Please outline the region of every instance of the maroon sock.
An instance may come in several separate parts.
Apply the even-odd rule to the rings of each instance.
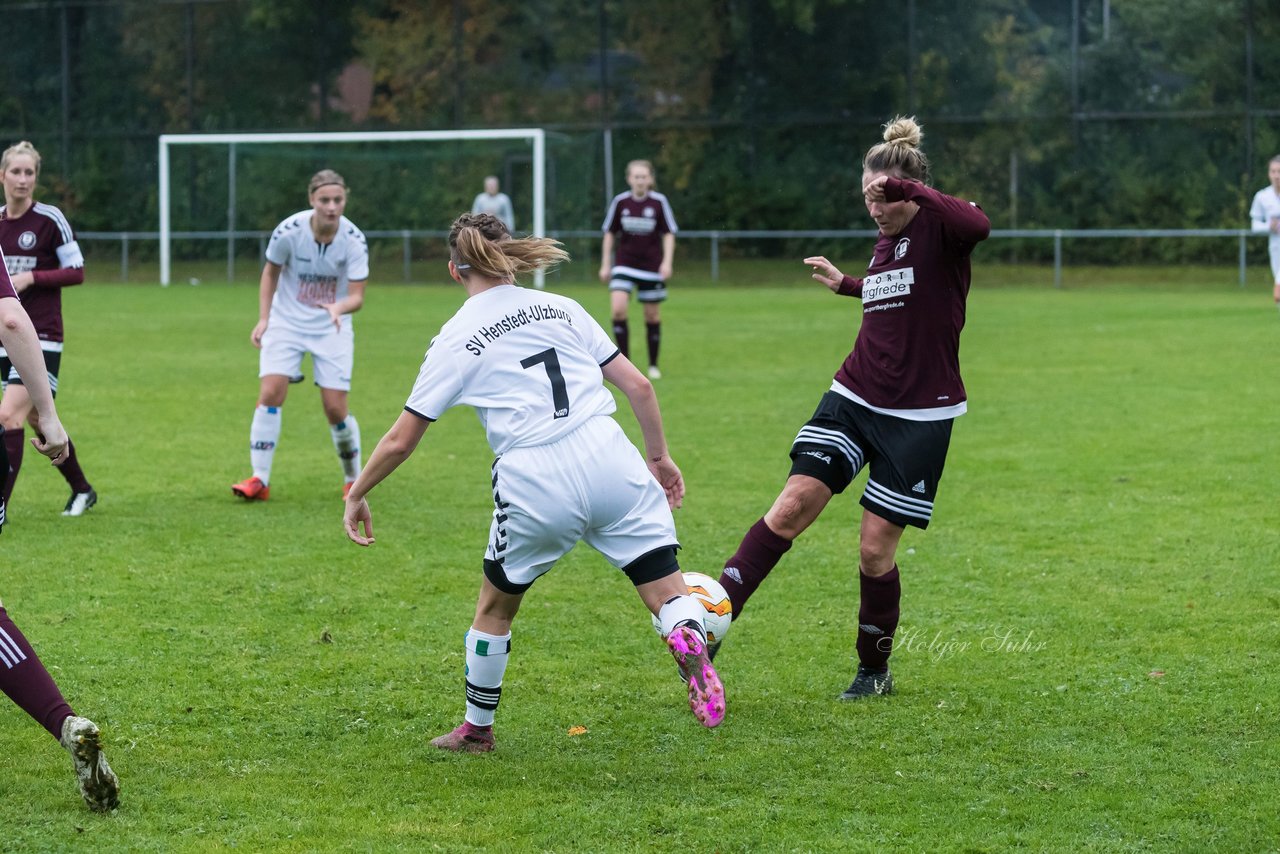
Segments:
[[[25,432],[23,428],[4,431],[3,440],[8,456],[8,472],[4,482],[2,492],[3,498],[7,504],[11,496],[22,461],[25,444]]]
[[[896,564],[889,572],[879,577],[870,577],[859,572],[861,600],[858,616],[858,629],[856,647],[860,663],[866,667],[878,670],[885,668],[892,650],[893,638],[899,621],[901,589],[899,572]]]
[[[619,321],[615,320],[613,323],[613,333],[618,347],[621,353],[624,357],[629,359],[629,328],[626,320]]]
[[[74,443],[69,441],[69,454],[67,459],[57,467],[74,493],[84,493],[89,492],[91,488],[79,464]]]
[[[6,502],[4,496],[4,486],[8,479],[8,475],[9,469],[7,448],[3,440],[4,429],[0,425],[0,532],[2,532],[6,517]]]
[[[63,720],[74,713],[61,694],[58,688],[26,639],[9,618],[4,608],[0,606],[0,689],[28,714],[50,732],[56,739],[60,739]]]
[[[646,336],[648,348],[649,364],[653,366],[658,366],[658,358],[661,339],[661,323],[646,323]]]
[[[792,542],[772,531],[762,518],[753,525],[744,537],[737,551],[726,563],[719,580],[728,594],[733,607],[732,616],[735,620],[740,616],[747,601],[784,555],[792,547]]]

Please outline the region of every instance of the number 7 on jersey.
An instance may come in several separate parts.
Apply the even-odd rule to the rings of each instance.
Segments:
[[[539,364],[543,364],[552,388],[553,411],[553,418],[557,419],[567,417],[569,413],[569,402],[566,386],[557,353],[555,348],[549,348],[536,354],[521,360],[520,364],[525,370]]]

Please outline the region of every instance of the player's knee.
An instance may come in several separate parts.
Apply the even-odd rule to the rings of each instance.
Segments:
[[[270,388],[264,387],[261,391],[257,402],[259,406],[281,407],[287,398],[287,392],[274,388]]]
[[[813,510],[812,503],[803,492],[789,489],[783,492],[775,502],[766,519],[766,523],[773,532],[788,539],[794,539],[806,528],[813,518]]]
[[[859,545],[859,562],[863,574],[874,577],[882,575],[892,569],[896,561],[896,550],[902,533],[902,529],[886,521],[875,519],[871,525],[864,516]]]
[[[895,555],[896,549],[891,545],[874,540],[859,542],[859,556],[860,568],[863,574],[874,577],[882,575],[892,569],[895,562]]]
[[[487,596],[483,595],[478,599],[475,615],[475,621],[478,625],[486,627],[483,631],[501,635],[509,632],[521,600],[521,595],[500,594]]]

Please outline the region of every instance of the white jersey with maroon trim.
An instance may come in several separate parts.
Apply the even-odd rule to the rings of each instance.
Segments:
[[[311,226],[314,210],[309,209],[287,217],[275,230],[266,249],[266,259],[282,268],[271,308],[270,323],[286,326],[295,331],[314,334],[324,334],[333,330],[332,320],[323,306],[346,297],[350,281],[366,281],[369,275],[368,251],[365,236],[346,216],[340,218],[337,232],[329,244],[316,242]],[[344,315],[341,320],[344,327],[351,325],[351,315]]]
[[[1272,247],[1280,247],[1280,233],[1271,232],[1271,220],[1280,218],[1280,196],[1273,187],[1267,186],[1257,192],[1252,201],[1250,209],[1251,230],[1256,233],[1269,233]]]
[[[616,410],[614,398],[604,385],[601,367],[620,353],[601,326],[574,300],[559,295],[502,284],[471,296],[432,341],[405,409],[426,420],[436,420],[456,404],[475,407],[495,455],[512,448],[542,445],[559,440],[595,416],[608,416]]]

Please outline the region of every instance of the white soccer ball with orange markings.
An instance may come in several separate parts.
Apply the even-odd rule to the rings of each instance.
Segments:
[[[731,625],[732,619],[732,604],[726,591],[717,580],[705,574],[694,572],[684,572],[683,577],[689,592],[704,608],[703,621],[709,644],[713,646],[717,645],[723,640]],[[655,615],[652,621],[656,631],[661,635],[661,623]]]

